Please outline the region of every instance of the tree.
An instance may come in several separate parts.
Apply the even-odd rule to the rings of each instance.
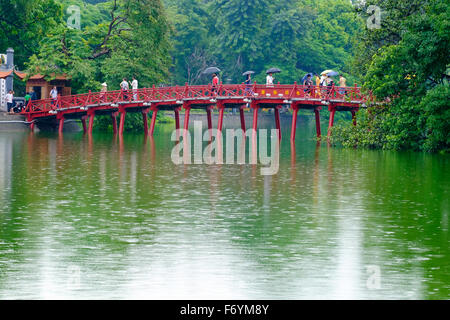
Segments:
[[[44,39],[53,28],[62,23],[62,10],[60,5],[53,0],[0,0],[0,51],[3,52],[9,47],[15,48],[15,63],[21,70],[29,57],[38,51],[40,42]]]
[[[397,25],[399,30],[392,30],[391,35],[399,35],[401,39],[396,39],[379,48],[366,67],[368,71],[365,77],[365,87],[373,91],[378,100],[389,102],[382,107],[376,119],[367,122],[367,129],[371,128],[375,122],[381,134],[382,148],[423,150],[434,152],[439,151],[448,152],[450,148],[450,115],[448,104],[450,91],[447,76],[447,71],[450,65],[450,58],[448,54],[450,50],[450,24],[448,20],[450,13],[450,7],[442,0],[431,0],[423,7]],[[355,131],[347,131],[341,138],[337,129],[338,139],[344,140],[352,138]],[[415,2],[411,2],[412,10],[406,10],[404,6],[409,1],[404,1],[402,8],[409,12],[415,10]],[[367,136],[361,135],[361,142],[366,140]],[[368,136],[371,132],[366,130]]]
[[[118,88],[122,77],[137,76],[142,86],[148,86],[163,81],[167,78],[170,61],[169,50],[170,46],[169,39],[170,28],[165,15],[164,9],[159,0],[115,0],[102,4],[109,12],[109,20],[96,25],[88,26],[81,30],[67,28],[63,23],[51,30],[45,39],[41,41],[39,52],[31,57],[28,66],[30,73],[40,72],[48,76],[58,73],[68,73],[72,78],[72,85],[75,92],[85,92],[89,90],[100,90],[100,82],[107,81],[111,88]]]

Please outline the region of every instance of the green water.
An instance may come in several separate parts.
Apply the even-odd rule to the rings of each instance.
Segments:
[[[64,134],[63,138],[53,134],[0,133],[0,299],[43,298],[247,299],[450,299],[449,201],[450,157],[407,152],[345,150],[316,145],[313,140],[314,124],[303,119],[299,125],[295,152],[289,142],[289,132],[283,132],[279,174],[272,176],[260,176],[259,165],[174,165],[169,157],[174,143],[170,141],[172,125],[158,126],[153,140],[138,134],[125,134],[123,141],[108,134],[95,134],[90,138],[81,134]]]

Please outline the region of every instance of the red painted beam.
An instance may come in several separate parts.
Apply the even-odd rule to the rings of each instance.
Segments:
[[[320,139],[321,137],[321,130],[320,117],[320,113],[318,109],[316,109],[314,110],[315,114],[316,126],[316,130],[317,138]]]
[[[241,106],[239,110],[240,112],[240,116],[241,128],[244,133],[246,130],[245,118],[244,111],[245,105],[243,106]]]
[[[296,134],[297,120],[298,110],[298,106],[296,105],[294,105],[292,106],[293,110],[292,122],[291,129],[291,140],[292,142],[295,141]]]
[[[111,119],[113,128],[113,132],[115,136],[118,132],[117,121],[117,113],[113,113],[111,115]]]
[[[63,133],[64,123],[64,116],[61,116],[59,119],[59,127],[58,131],[60,135],[61,134]]]
[[[258,107],[259,109],[258,105],[255,105],[253,108],[253,127],[252,127],[255,132],[256,132],[257,128],[258,114]]]
[[[212,126],[212,118],[211,107],[208,106],[206,109],[207,115],[208,129],[210,134],[211,134]]]
[[[175,119],[175,126],[176,130],[179,130],[180,128],[180,124],[179,109],[177,106],[175,109],[174,107]]]
[[[93,130],[94,121],[95,113],[93,112],[91,113],[90,113],[88,130],[88,134],[91,135]]]
[[[331,130],[334,124],[334,118],[336,110],[334,107],[332,109],[331,107],[330,114],[329,123],[327,137],[330,138],[331,134]]]
[[[86,120],[86,116],[83,116],[81,119],[82,124],[83,128],[83,132],[84,134],[87,133],[87,127]]]
[[[281,108],[281,106],[276,106],[274,112],[275,119],[275,123],[279,138],[280,141],[282,137],[281,133],[281,129],[280,120],[279,111]]]
[[[224,109],[224,105],[222,104],[217,104],[219,111],[218,128],[216,129],[221,132],[223,128],[223,123]]]
[[[119,135],[122,136],[124,131],[124,126],[126,115],[126,111],[122,109],[120,112],[120,116],[119,131]]]
[[[190,111],[190,107],[188,106],[186,106],[184,107],[185,111],[184,127],[184,131],[185,130],[187,131],[189,128],[189,121]]]
[[[150,133],[149,131],[150,136],[153,136],[154,130],[156,123],[157,116],[158,110],[158,108],[157,107],[152,107],[152,109],[151,109],[153,113],[152,114],[152,118],[150,128]]]
[[[144,134],[147,135],[149,134],[148,123],[148,114],[146,112],[142,112],[143,122]]]

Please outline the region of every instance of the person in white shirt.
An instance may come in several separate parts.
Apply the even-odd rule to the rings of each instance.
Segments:
[[[136,100],[137,100],[137,93],[138,85],[138,81],[134,75],[133,77],[133,82],[132,80],[131,85],[133,92],[133,99]]]
[[[58,96],[58,92],[56,86],[54,86],[50,92],[50,96],[53,101],[52,100],[52,104],[53,106],[56,102]]]
[[[320,80],[320,86],[325,86],[327,85],[326,80],[327,80],[327,76],[326,74],[322,74]]]
[[[273,85],[273,79],[274,81],[272,74],[273,73],[269,73],[266,78],[266,85]]]
[[[7,109],[8,112],[13,112],[11,111],[13,107],[13,91],[11,90],[6,94],[5,99],[6,97]]]

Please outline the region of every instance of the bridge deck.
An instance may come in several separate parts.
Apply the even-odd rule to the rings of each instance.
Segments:
[[[240,108],[242,129],[246,129],[243,119],[243,108],[247,106],[252,108],[254,113],[253,128],[257,128],[257,114],[259,108],[275,108],[275,122],[279,129],[279,108],[284,105],[290,107],[294,112],[292,140],[295,136],[296,117],[299,109],[310,109],[315,111],[317,120],[322,106],[327,106],[331,114],[329,127],[333,125],[335,111],[351,111],[353,115],[358,109],[374,102],[373,96],[362,94],[360,87],[325,87],[293,85],[229,85],[221,85],[214,89],[211,85],[201,86],[184,86],[143,88],[138,90],[99,92],[65,96],[60,96],[56,99],[47,99],[30,101],[22,113],[32,122],[31,128],[42,120],[56,119],[59,123],[59,129],[61,133],[65,118],[80,119],[86,131],[85,119],[89,117],[89,132],[92,132],[94,115],[111,115],[113,119],[114,131],[117,132],[115,122],[116,116],[120,113],[120,122],[119,133],[122,135],[126,112],[142,112],[145,132],[148,131],[146,118],[149,111],[153,111],[153,116],[149,133],[152,134],[156,120],[156,115],[159,110],[170,110],[175,112],[176,122],[176,127],[179,128],[179,112],[182,107],[186,112],[184,129],[188,128],[190,109],[205,109],[207,113],[209,126],[211,127],[211,110],[216,108],[219,112],[218,130],[222,129],[223,112],[224,108]],[[317,134],[320,135],[320,127]]]

